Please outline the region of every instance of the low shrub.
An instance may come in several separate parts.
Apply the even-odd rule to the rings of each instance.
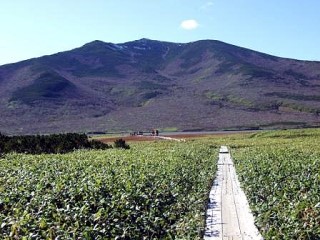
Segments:
[[[115,140],[114,145],[115,148],[117,148],[130,149],[130,146],[127,144],[126,144],[125,140],[121,139],[117,139],[119,140]]]
[[[5,136],[0,133],[0,148],[2,153],[7,153],[12,152],[32,154],[51,153],[65,153],[73,151],[77,149],[107,149],[112,147],[108,145],[94,140],[90,142],[85,134],[69,133],[63,134],[41,135],[14,136]]]

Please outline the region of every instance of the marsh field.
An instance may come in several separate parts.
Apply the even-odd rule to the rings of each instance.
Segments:
[[[265,131],[250,133],[206,136],[199,138],[188,138],[185,142],[167,141],[130,142],[130,149],[80,150],[64,154],[42,154],[38,155],[9,153],[0,157],[0,236],[4,239],[201,239],[204,231],[205,215],[209,190],[215,177],[219,146],[224,145],[230,147],[239,179],[250,203],[259,230],[265,239],[320,239],[320,148],[319,143],[320,129],[303,129],[299,130]]]

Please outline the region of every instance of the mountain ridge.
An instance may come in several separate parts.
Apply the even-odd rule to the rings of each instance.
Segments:
[[[214,40],[203,40],[187,43],[175,43],[146,39],[114,44],[96,40],[71,50],[15,63],[0,66],[0,110],[2,114],[0,121],[0,131],[11,134],[19,133],[24,134],[45,133],[69,131],[76,132],[118,130],[125,131],[156,128],[165,129],[190,130],[195,129],[210,130],[256,128],[273,128],[318,126],[320,109],[320,62],[312,61],[303,61],[278,57]]]

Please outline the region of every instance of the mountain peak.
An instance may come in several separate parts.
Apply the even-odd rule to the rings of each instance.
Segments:
[[[320,62],[304,62],[287,59],[282,59],[214,40],[202,40],[189,43],[176,43],[143,38],[138,40],[118,44],[96,40],[86,44],[82,47],[58,54],[30,60],[8,66],[0,66],[0,85],[1,105],[0,131],[11,133],[29,133],[67,131],[81,131],[85,129],[99,131],[110,130],[138,130],[173,127],[182,130],[198,129],[205,130],[220,129],[265,128],[313,126],[320,125]]]
[[[83,47],[88,46],[99,46],[107,44],[106,43],[100,40],[94,40],[94,41],[84,44]]]
[[[136,41],[139,42],[144,42],[155,41],[147,38],[142,38]]]

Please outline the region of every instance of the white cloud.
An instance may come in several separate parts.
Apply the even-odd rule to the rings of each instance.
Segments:
[[[188,19],[190,20],[185,20],[181,22],[180,27],[186,30],[192,30],[198,28],[199,25],[197,21],[193,19]]]
[[[214,5],[213,1],[207,1],[207,2],[199,8],[202,10],[206,10],[210,8]]]

